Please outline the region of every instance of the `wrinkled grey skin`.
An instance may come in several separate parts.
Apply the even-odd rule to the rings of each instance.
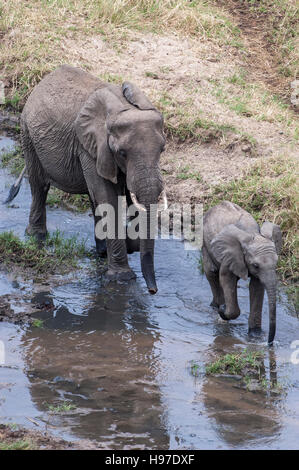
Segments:
[[[42,238],[47,234],[45,204],[50,184],[69,193],[89,194],[93,211],[101,203],[113,204],[117,221],[118,211],[117,196],[126,194],[128,204],[132,203],[129,192],[135,193],[139,202],[148,209],[151,204],[157,204],[163,185],[159,164],[160,154],[165,144],[163,133],[163,118],[146,97],[135,85],[127,82],[120,86],[102,82],[92,75],[74,67],[63,65],[45,77],[34,89],[28,99],[21,116],[21,129],[22,143],[32,195],[32,202],[27,233]],[[136,277],[128,265],[126,240],[106,238],[106,242],[96,240],[98,251],[104,253],[107,248],[108,278],[126,280]],[[140,246],[129,246],[128,251],[140,250],[141,262],[143,274],[150,292],[154,294],[157,290],[154,269],[154,239],[140,240]]]
[[[227,201],[223,201],[209,210],[204,216],[203,225],[203,258],[204,270],[212,290],[213,298],[211,305],[219,309],[219,314],[224,320],[236,319],[240,314],[237,298],[237,283],[240,278],[245,280],[250,276],[250,301],[249,334],[259,334],[261,330],[261,316],[265,288],[267,292],[269,307],[269,333],[268,340],[269,344],[273,343],[276,327],[276,266],[282,243],[281,229],[276,225],[266,221],[260,228],[252,216],[247,212],[237,205]]]

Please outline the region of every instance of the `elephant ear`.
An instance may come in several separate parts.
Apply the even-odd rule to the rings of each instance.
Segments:
[[[120,112],[127,109],[116,95],[108,88],[99,88],[90,95],[80,111],[75,121],[75,130],[80,142],[84,148],[96,161],[96,168],[99,175],[115,184],[117,183],[117,178],[118,168],[108,145],[108,141],[107,118],[115,116]]]
[[[129,103],[141,110],[153,110],[157,111],[153,104],[152,104],[143,92],[135,85],[130,82],[124,82],[122,86],[122,91],[124,96]]]
[[[277,254],[279,255],[281,251],[282,247],[282,234],[279,226],[268,221],[265,221],[261,227],[260,232],[262,236],[271,240],[274,242]]]
[[[213,239],[211,244],[213,256],[214,256],[217,262],[226,267],[234,274],[241,279],[246,280],[248,276],[248,270],[245,261],[244,255],[248,244],[253,240],[253,236],[238,228],[234,224],[229,224]]]

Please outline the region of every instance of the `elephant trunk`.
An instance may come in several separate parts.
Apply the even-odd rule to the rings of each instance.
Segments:
[[[140,231],[140,257],[142,273],[147,285],[148,289],[151,294],[155,294],[158,290],[155,277],[154,264],[154,255],[155,235],[157,223],[157,207],[158,201],[163,189],[162,180],[160,176],[160,172],[157,172],[157,177],[152,179],[143,185],[142,189],[136,191],[136,199],[132,201],[139,210],[139,215],[141,224]]]
[[[276,286],[274,285],[275,286],[266,287],[267,295],[268,295],[269,315],[269,327],[268,340],[269,346],[273,343],[275,335],[276,329]]]
[[[157,221],[157,210],[155,205],[158,201],[154,201],[153,204],[150,204],[142,198],[141,200],[147,212],[141,212],[139,216],[143,217],[143,222],[141,231],[140,244],[140,257],[142,273],[147,285],[148,289],[151,294],[155,294],[158,291],[156,283],[154,267],[154,259],[155,229]]]
[[[276,329],[276,286],[277,282],[275,273],[272,272],[266,276],[261,276],[260,279],[265,288],[268,297],[269,315],[269,323],[268,344],[270,345],[273,343],[275,335]]]
[[[148,289],[151,294],[155,294],[158,290],[155,277],[154,264],[154,240],[140,240],[140,256],[142,273],[147,285]]]

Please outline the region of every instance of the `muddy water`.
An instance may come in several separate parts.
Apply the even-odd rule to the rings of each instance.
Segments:
[[[23,309],[29,302],[41,305],[37,317],[44,320],[43,327],[22,329],[9,323],[0,323],[0,338],[5,344],[5,361],[0,368],[0,421],[22,424],[37,429],[47,429],[67,439],[85,439],[100,442],[105,448],[120,449],[144,448],[177,449],[223,449],[298,448],[299,420],[299,366],[291,362],[291,342],[299,339],[299,321],[281,288],[279,295],[277,333],[274,349],[270,352],[265,343],[268,323],[266,303],[264,307],[265,336],[259,341],[250,341],[247,335],[248,303],[248,285],[240,283],[239,297],[242,314],[238,319],[224,324],[209,305],[211,296],[207,282],[199,270],[199,252],[185,250],[183,242],[176,240],[157,240],[156,268],[159,291],[155,297],[147,293],[141,274],[138,254],[129,255],[130,264],[137,274],[137,281],[126,285],[105,285],[94,267],[78,272],[72,280],[62,278],[57,285],[37,285],[2,274],[0,278],[1,295],[24,292]],[[240,382],[229,377],[207,377],[204,373],[204,366],[219,354],[239,351],[246,348],[265,351],[265,391],[249,391],[241,387]],[[93,245],[93,224],[88,214],[78,215],[58,209],[48,209],[48,230],[59,228],[68,236],[77,233]],[[0,206],[0,231],[11,229],[22,237],[27,222],[30,200],[30,190],[26,179],[12,208]],[[7,192],[7,184],[14,180],[1,169],[0,188],[0,200],[4,199]],[[74,409],[60,413],[49,412],[49,405],[58,405],[66,401],[72,402]],[[275,387],[270,393],[270,383]]]

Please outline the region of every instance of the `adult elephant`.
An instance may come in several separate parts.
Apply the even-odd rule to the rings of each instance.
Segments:
[[[267,291],[269,308],[269,331],[268,340],[269,344],[273,343],[276,327],[276,267],[278,258],[282,245],[282,236],[279,226],[267,221],[260,227],[250,214],[237,205],[228,201],[224,201],[208,210],[203,219],[203,258],[204,270],[210,285],[213,296],[212,306],[217,308],[222,319],[227,320],[235,319],[240,315],[240,311],[237,299],[237,283],[240,278],[246,280],[250,276],[250,301],[249,334],[259,334],[261,330],[261,316],[265,289]]]
[[[128,204],[134,202],[138,210],[147,210],[148,228],[147,234],[140,241],[140,253],[142,270],[149,292],[156,293],[157,289],[154,270],[154,239],[150,237],[149,226],[150,218],[154,215],[150,211],[150,205],[157,204],[161,194],[166,198],[159,166],[160,155],[165,145],[165,139],[163,135],[163,117],[148,99],[134,84],[127,82],[120,86],[102,82],[87,72],[67,65],[63,65],[45,77],[34,89],[28,99],[21,116],[21,127],[22,145],[32,193],[32,202],[27,233],[42,238],[46,235],[46,199],[50,184],[69,193],[89,194],[96,224],[98,219],[96,208],[101,204],[108,204],[114,208],[116,228],[119,220],[118,196],[126,194]],[[96,239],[98,252],[104,252],[107,248],[108,266],[108,278],[126,280],[136,277],[128,265],[126,240],[107,235],[106,240]]]

